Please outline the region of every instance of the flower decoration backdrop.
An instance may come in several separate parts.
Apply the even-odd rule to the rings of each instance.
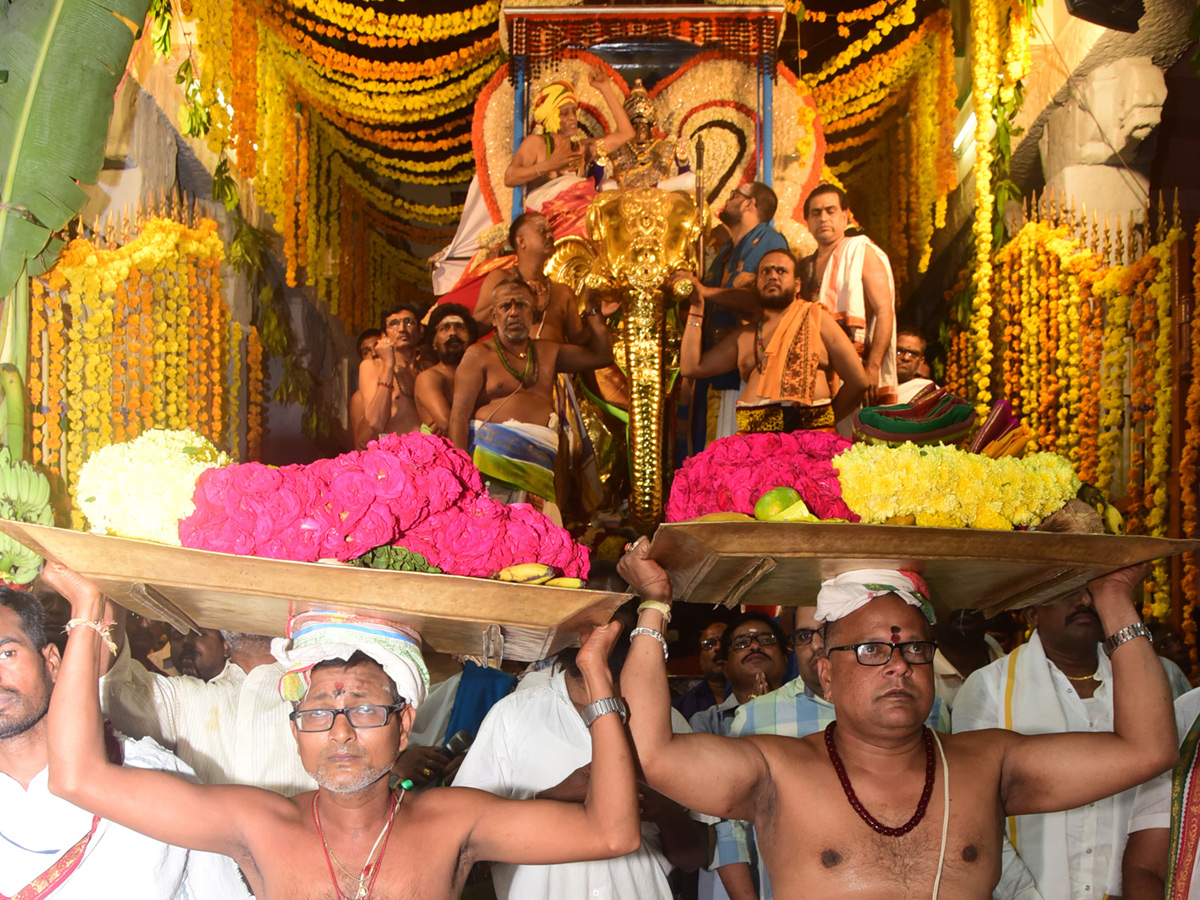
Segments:
[[[193,227],[163,218],[149,218],[131,241],[114,249],[80,238],[68,245],[54,269],[32,282],[30,341],[31,460],[49,475],[61,510],[85,460],[95,450],[131,438],[150,428],[192,429],[239,458],[243,439],[252,452],[259,444],[263,404],[261,354],[254,365],[254,331],[233,322],[221,293],[220,265],[224,249],[212,219],[202,219]],[[70,514],[72,527],[83,528],[83,515],[75,508]]]

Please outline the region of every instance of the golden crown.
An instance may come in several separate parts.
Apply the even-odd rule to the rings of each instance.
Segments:
[[[631,121],[643,120],[647,121],[652,125],[656,124],[657,118],[655,107],[642,83],[641,79],[637,79],[628,99],[624,104],[624,108]]]

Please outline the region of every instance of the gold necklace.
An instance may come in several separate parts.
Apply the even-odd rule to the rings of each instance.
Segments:
[[[1076,682],[1091,680],[1099,680],[1100,671],[1099,668],[1091,675],[1079,676],[1071,676],[1063,673],[1068,680]]]
[[[382,858],[395,818],[406,792],[403,789],[392,804],[389,816],[368,855],[358,878],[357,888],[353,900],[369,900],[382,862]],[[352,882],[355,876],[340,863],[325,837],[319,814],[319,792],[314,794],[311,813],[326,854],[327,865],[331,860]],[[332,878],[337,900],[352,900],[351,896],[342,892],[336,878]],[[332,866],[329,873],[333,876]]]

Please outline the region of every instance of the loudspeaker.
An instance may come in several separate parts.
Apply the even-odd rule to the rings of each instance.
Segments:
[[[1101,26],[1122,32],[1133,33],[1138,30],[1138,23],[1145,11],[1142,0],[1066,0],[1066,7],[1070,14],[1077,17]]]

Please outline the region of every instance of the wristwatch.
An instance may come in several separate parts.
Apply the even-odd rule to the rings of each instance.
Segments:
[[[606,714],[615,712],[620,715],[622,723],[627,722],[627,709],[623,701],[618,698],[611,696],[596,700],[585,707],[581,713],[585,725],[590,728],[596,719]]]
[[[1133,639],[1144,636],[1152,641],[1151,632],[1145,624],[1138,622],[1121,628],[1106,639],[1103,643],[1103,649],[1106,655],[1111,658],[1116,648]]]

